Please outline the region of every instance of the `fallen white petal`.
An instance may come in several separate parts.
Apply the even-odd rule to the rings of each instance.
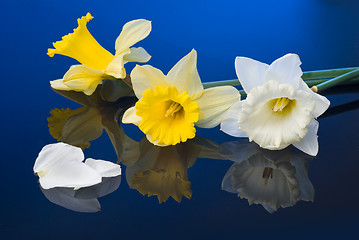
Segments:
[[[97,160],[90,158],[89,158],[85,160],[85,164],[88,166],[89,166],[95,170],[101,177],[114,177],[120,175],[121,175],[121,169],[120,165],[107,161],[101,160]]]

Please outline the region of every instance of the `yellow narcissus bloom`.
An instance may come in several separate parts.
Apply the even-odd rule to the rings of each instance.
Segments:
[[[226,114],[221,125],[221,130],[232,136],[243,137],[248,136],[250,141],[254,141],[263,148],[273,150],[278,150],[283,149],[291,144],[306,153],[314,156],[317,155],[318,149],[317,133],[319,124],[315,119],[326,111],[330,104],[328,99],[312,91],[301,78],[302,74],[300,66],[301,62],[298,56],[294,54],[287,54],[269,65],[244,57],[237,57],[235,63],[237,75],[241,84],[247,95],[246,100],[237,103],[232,106]]]
[[[135,94],[139,100],[134,107],[127,110],[124,115],[122,121],[125,123],[132,123],[138,126],[146,135],[149,141],[157,145],[174,145],[195,137],[195,125],[206,128],[213,128],[221,122],[223,113],[234,103],[240,100],[240,96],[238,90],[230,86],[224,86],[204,89],[197,71],[197,52],[193,50],[178,62],[169,72],[166,77],[160,70],[148,65],[142,66],[136,66],[131,73],[131,78]]]
[[[90,96],[95,90],[98,84],[104,79],[111,79],[111,76],[115,78],[124,79],[126,75],[124,64],[128,62],[146,62],[152,57],[141,47],[136,48],[131,46],[148,36],[151,30],[151,22],[147,20],[141,19],[131,21],[125,24],[115,44],[116,54],[114,55],[109,52],[100,45],[90,33],[87,28],[87,22],[93,18],[89,12],[87,15],[78,19],[78,27],[71,33],[63,37],[61,41],[53,43],[54,49],[48,49],[48,54],[51,58],[55,54],[59,54],[71,57],[79,61],[82,65],[73,65],[61,80],[50,81],[52,88],[59,90],[70,90],[83,92]]]

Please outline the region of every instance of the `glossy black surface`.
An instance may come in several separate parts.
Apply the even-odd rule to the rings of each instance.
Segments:
[[[358,93],[327,95],[332,104],[326,115],[319,119],[319,155],[304,161],[300,168],[314,189],[314,202],[300,200],[292,207],[281,208],[271,214],[259,204],[249,205],[247,200],[239,198],[237,194],[222,190],[222,181],[234,162],[229,160],[226,144],[246,146],[246,140],[240,140],[227,135],[217,129],[198,129],[197,134],[199,138],[168,150],[153,149],[142,140],[143,149],[138,153],[148,151],[158,157],[158,151],[164,151],[174,158],[176,152],[189,154],[177,158],[176,168],[180,169],[183,187],[186,191],[180,203],[162,193],[161,204],[156,196],[144,196],[140,193],[154,193],[154,189],[144,190],[140,180],[153,172],[162,174],[165,167],[159,163],[150,166],[124,165],[120,184],[117,190],[107,195],[87,195],[98,198],[102,210],[95,213],[82,213],[69,210],[50,202],[41,190],[32,169],[36,157],[43,146],[57,141],[49,134],[47,118],[51,109],[68,107],[74,109],[82,106],[50,90],[49,81],[62,77],[74,60],[61,56],[50,58],[45,53],[53,41],[70,32],[76,25],[76,19],[89,11],[95,18],[89,25],[90,31],[102,45],[113,52],[115,40],[125,22],[141,17],[152,20],[153,32],[137,46],[142,46],[153,56],[149,64],[161,69],[165,73],[182,57],[194,47],[198,52],[198,70],[203,82],[235,78],[234,62],[235,56],[246,56],[268,63],[289,52],[296,53],[301,57],[303,71],[359,66],[359,7],[356,1],[320,1],[221,1],[182,1],[174,3],[166,1],[85,1],[4,1],[0,10],[2,21],[1,53],[2,93],[0,97],[2,109],[1,119],[2,127],[0,173],[1,202],[0,233],[1,239],[221,239],[259,238],[266,239],[348,238],[357,232],[359,210],[358,206],[359,126]],[[86,157],[117,161],[116,152],[107,134],[104,130],[101,137],[91,142],[91,147],[85,150]],[[144,136],[135,126],[125,125],[123,132],[138,143]],[[127,179],[139,169],[142,173],[137,173],[137,183]],[[289,174],[296,167],[286,162]],[[312,200],[311,189],[305,198]],[[299,199],[304,198],[302,193],[294,195]],[[236,152],[238,146],[229,148]],[[121,130],[111,122],[110,126]],[[125,67],[130,71],[132,64]]]

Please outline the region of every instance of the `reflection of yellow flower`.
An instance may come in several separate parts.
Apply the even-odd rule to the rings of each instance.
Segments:
[[[138,190],[142,195],[157,196],[160,203],[167,201],[170,196],[178,202],[181,202],[183,196],[189,199],[192,197],[191,183],[188,179],[188,168],[193,165],[201,151],[201,147],[191,142],[182,143],[175,146],[159,147],[148,142],[146,138],[144,138],[139,145],[140,156],[135,156],[137,157],[136,161],[128,161],[126,171],[126,177],[130,187]]]
[[[134,92],[139,100],[135,106],[126,111],[122,120],[125,123],[132,123],[138,125],[141,130],[145,133],[149,141],[157,145],[174,145],[195,137],[196,130],[194,125],[201,127],[209,128],[214,127],[221,122],[223,113],[234,103],[238,101],[240,97],[238,92],[234,87],[228,86],[210,88],[204,90],[196,67],[197,61],[197,52],[193,50],[178,62],[169,72],[166,77],[160,70],[148,65],[142,66],[136,66],[132,71],[131,76]]]
[[[48,123],[50,134],[59,141],[65,142],[75,146],[81,147],[83,149],[89,147],[91,141],[99,137],[102,133],[103,129],[102,120],[101,116],[97,110],[93,108],[83,107],[74,110],[68,109],[54,109],[49,112],[53,115],[48,118]]]
[[[104,79],[111,79],[111,76],[122,79],[126,77],[126,72],[123,64],[130,62],[146,62],[150,59],[150,55],[142,48],[131,48],[131,46],[148,36],[151,30],[151,22],[143,19],[134,20],[125,24],[120,35],[117,39],[115,44],[116,54],[113,55],[101,46],[90,33],[87,28],[87,22],[93,18],[89,12],[87,15],[78,19],[78,27],[71,33],[63,37],[61,41],[53,43],[54,49],[48,49],[48,56],[53,57],[55,53],[71,57],[79,61],[82,65],[78,65],[72,66],[62,79],[51,81],[51,86],[56,89],[61,90],[66,90],[81,91],[90,96],[95,90],[98,84]]]

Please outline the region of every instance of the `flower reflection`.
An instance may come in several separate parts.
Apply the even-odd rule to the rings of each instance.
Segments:
[[[64,91],[54,90],[58,93],[85,106],[74,110],[68,109],[54,109],[49,112],[53,115],[48,118],[48,123],[50,134],[59,141],[83,148],[83,149],[90,146],[90,141],[96,139],[102,135],[103,129],[107,132],[115,149],[118,156],[120,157],[125,141],[131,141],[124,133],[118,122],[118,118],[121,117],[124,111],[135,103],[136,98],[134,97],[123,95],[125,94],[131,94],[111,81],[107,81],[100,85],[97,89],[91,96],[88,96],[83,93],[70,91]]]
[[[158,197],[159,203],[166,202],[170,196],[178,202],[181,202],[183,197],[190,199],[192,195],[191,183],[188,179],[188,168],[194,164],[197,158],[202,156],[215,158],[219,152],[212,150],[219,146],[210,140],[202,139],[197,137],[193,140],[173,146],[161,147],[156,146],[150,143],[146,138],[142,139],[137,148],[139,151],[137,155],[132,152],[128,153],[124,152],[124,155],[131,155],[131,157],[124,158],[124,163],[127,167],[126,172],[126,178],[130,187],[138,190],[143,195],[153,196],[154,195]],[[201,141],[202,146],[197,143]]]
[[[117,190],[121,182],[121,176],[116,176],[118,177],[104,178],[102,182],[96,185],[90,187],[82,188],[78,190],[75,190],[72,188],[59,187],[50,189],[43,189],[40,185],[41,190],[47,199],[51,202],[58,205],[71,210],[79,212],[97,212],[101,210],[101,206],[97,198],[99,198],[109,194]]]
[[[229,192],[237,193],[240,198],[244,198],[248,200],[249,204],[260,204],[268,211],[272,213],[281,207],[284,208],[295,205],[299,200],[310,201],[314,201],[314,189],[308,177],[308,160],[310,156],[293,150],[289,148],[279,151],[271,151],[262,149],[257,145],[253,143],[246,143],[244,141],[224,143],[221,147],[221,153],[229,159],[235,162],[227,172],[222,182],[222,189]]]

